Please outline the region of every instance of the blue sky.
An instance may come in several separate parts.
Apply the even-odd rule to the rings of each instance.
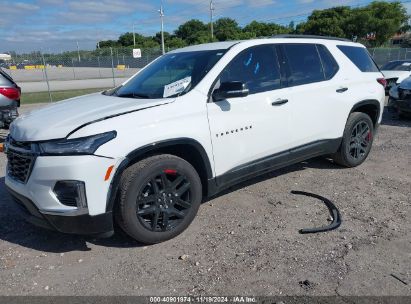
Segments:
[[[160,5],[160,0],[149,1],[133,0],[0,0],[0,51],[12,51],[23,52],[35,50],[58,52],[76,49],[77,40],[81,49],[93,49],[98,40],[117,39],[118,35],[127,31],[132,31],[133,22],[137,32],[146,35],[151,35],[159,31],[160,25],[158,10]],[[353,6],[364,5],[372,1],[366,0],[291,0],[284,1],[276,0],[214,0],[216,18],[223,17],[235,18],[242,26],[253,20],[272,22],[287,24],[292,20],[297,23],[304,20],[313,9],[327,8],[338,5],[349,5]],[[180,24],[193,18],[209,22],[209,0],[163,0],[165,15],[165,30],[171,32]]]

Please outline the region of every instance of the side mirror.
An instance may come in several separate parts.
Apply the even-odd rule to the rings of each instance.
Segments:
[[[221,83],[220,87],[213,92],[212,96],[214,101],[220,101],[229,98],[245,97],[249,95],[249,90],[246,84],[241,82],[235,81],[231,82],[225,82]]]

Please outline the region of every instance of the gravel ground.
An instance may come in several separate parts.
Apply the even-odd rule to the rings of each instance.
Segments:
[[[5,191],[4,181],[5,157],[0,155],[0,281],[0,295],[238,295],[411,295],[411,214],[410,201],[411,179],[410,169],[411,151],[411,123],[386,114],[369,158],[362,166],[352,169],[341,168],[322,158],[311,160],[277,171],[236,187],[216,198],[203,204],[196,219],[186,232],[171,241],[148,247],[142,246],[121,235],[108,239],[92,239],[49,232],[23,222]],[[343,218],[342,226],[337,230],[321,234],[303,235],[298,233],[298,228],[327,225],[328,211],[322,203],[310,198],[290,194],[290,190],[304,190],[322,195],[332,200],[339,208]],[[394,278],[392,274],[404,281],[407,285]],[[25,107],[24,112],[33,107]]]

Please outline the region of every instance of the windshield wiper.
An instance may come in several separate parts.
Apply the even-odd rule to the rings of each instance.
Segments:
[[[116,92],[124,85],[120,85],[120,86],[114,88],[108,89],[102,92],[103,95],[112,96],[116,94]]]
[[[116,95],[117,97],[130,98],[132,98],[147,99],[152,98],[149,95],[137,93],[127,93],[123,94],[120,94]]]

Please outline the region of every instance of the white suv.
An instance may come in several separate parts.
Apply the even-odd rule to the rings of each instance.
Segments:
[[[197,45],[170,52],[151,63],[122,85],[112,90],[63,101],[20,117],[12,124],[5,148],[8,158],[6,186],[31,223],[67,233],[107,236],[113,234],[115,221],[130,236],[143,243],[155,243],[167,240],[181,233],[193,220],[202,201],[228,187],[257,175],[320,155],[331,155],[337,163],[349,167],[360,165],[369,155],[375,131],[381,120],[384,98],[385,79],[362,45],[339,39],[315,37],[284,36],[265,39]]]

